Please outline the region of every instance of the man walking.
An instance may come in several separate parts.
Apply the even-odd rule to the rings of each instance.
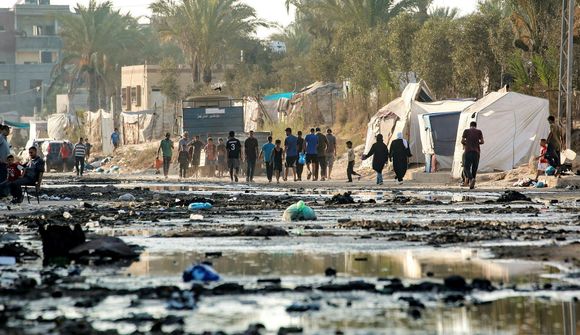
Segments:
[[[169,170],[172,158],[172,154],[174,146],[174,145],[170,138],[171,134],[170,133],[166,133],[166,137],[162,140],[158,149],[157,155],[157,159],[159,159],[159,155],[161,151],[163,158],[163,169],[164,175],[166,179],[168,178]]]
[[[184,132],[181,139],[178,143],[178,153],[179,175],[180,178],[187,178],[187,173],[189,165],[189,152],[188,148],[189,140],[189,136],[188,132]]]
[[[82,177],[84,173],[84,169],[86,153],[86,147],[84,143],[83,138],[80,138],[78,143],[75,146],[73,152],[75,163],[76,175]]]
[[[275,146],[272,142],[273,140],[272,136],[268,136],[268,143],[267,143],[263,145],[259,156],[263,157],[266,170],[266,175],[269,183],[273,182],[272,181],[273,173],[273,163],[271,159],[272,154],[272,150],[273,152]]]
[[[297,181],[295,166],[298,159],[297,137],[292,134],[292,129],[287,127],[285,131],[286,133],[286,138],[284,142],[284,151],[286,155],[286,168],[284,177],[284,181],[287,181],[288,177],[289,170],[292,169],[293,180]]]
[[[193,171],[193,176],[196,178],[200,177],[199,176],[199,171],[201,160],[201,152],[205,145],[200,139],[200,138],[197,134],[189,145],[192,147],[192,159],[191,159]]]
[[[328,141],[325,135],[322,133],[320,128],[316,128],[316,135],[318,139],[317,154],[317,158],[319,166],[320,174],[320,180],[325,182],[327,173],[326,153],[328,146]],[[318,178],[318,174],[316,173],[314,178]]]
[[[6,181],[8,176],[8,157],[10,154],[10,145],[8,141],[7,136],[9,135],[10,129],[7,125],[0,125],[0,183]]]
[[[254,136],[254,131],[250,129],[249,136],[244,143],[244,150],[246,158],[247,169],[246,170],[246,182],[254,182],[254,175],[256,163],[259,153],[259,144],[257,140]]]
[[[332,132],[331,128],[327,129],[327,133],[326,137],[328,145],[327,144],[326,154],[327,172],[327,177],[329,180],[332,179],[331,176],[334,163],[336,156],[336,150],[337,152],[336,143],[336,138],[332,133]]]
[[[227,162],[231,181],[238,182],[238,175],[240,166],[241,152],[242,147],[240,141],[235,138],[235,132],[230,130],[228,141],[226,142],[227,156],[228,160]]]
[[[89,161],[90,159],[91,150],[92,146],[89,142],[88,138],[85,138],[85,142],[84,142],[86,150],[85,161]]]
[[[470,189],[475,189],[475,184],[476,176],[478,168],[480,156],[480,145],[484,144],[483,134],[482,134],[481,130],[477,129],[477,122],[471,122],[469,129],[464,130],[461,143],[464,145],[464,153],[465,157],[464,168],[464,172]]]
[[[302,176],[304,167],[304,161],[305,163],[304,157],[301,161],[301,156],[304,156],[305,150],[305,140],[304,140],[302,131],[298,131],[297,134],[297,146],[298,158],[296,162],[296,169],[297,181],[301,181]]]
[[[117,128],[116,127],[111,135],[111,143],[113,144],[114,150],[114,151],[119,147],[120,143],[120,136],[119,132]]]
[[[317,181],[318,169],[317,148],[318,146],[318,138],[315,133],[315,129],[311,127],[310,132],[305,138],[306,146],[306,158],[308,173],[307,179],[312,178],[313,181]]]

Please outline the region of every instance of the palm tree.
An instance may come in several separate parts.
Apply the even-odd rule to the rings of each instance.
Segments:
[[[203,82],[208,86],[212,80],[212,67],[224,58],[225,51],[229,50],[229,46],[233,43],[249,36],[260,26],[268,25],[258,18],[254,9],[238,0],[159,0],[150,6],[154,14],[154,22],[158,27],[159,32],[164,40],[176,42],[181,48],[188,59],[192,69],[194,85],[199,81],[199,72],[202,73]]]
[[[89,109],[93,111],[106,106],[108,98],[114,95],[117,90],[119,82],[120,66],[127,61],[128,56],[139,44],[139,28],[136,20],[128,15],[123,15],[118,11],[114,11],[112,3],[107,1],[97,5],[96,0],[91,0],[87,6],[78,5],[75,9],[76,15],[67,15],[60,18],[61,34],[64,44],[64,56],[54,69],[53,73],[68,78],[69,84],[68,94],[73,97],[78,86],[84,83],[88,84],[89,96],[88,103]]]

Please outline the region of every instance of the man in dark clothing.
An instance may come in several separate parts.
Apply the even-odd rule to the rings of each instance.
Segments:
[[[284,151],[286,154],[286,169],[284,177],[284,181],[287,181],[288,175],[288,171],[292,168],[293,177],[294,181],[297,181],[295,166],[298,159],[297,138],[296,136],[292,135],[292,129],[288,127],[285,131],[287,136],[284,142]]]
[[[479,163],[480,155],[480,145],[484,144],[483,134],[482,134],[481,130],[477,129],[477,122],[471,122],[469,129],[464,130],[462,137],[462,142],[461,142],[464,146],[465,161],[464,162],[464,173],[467,178],[469,185],[470,189],[473,189],[475,186],[475,181]]]
[[[257,140],[254,136],[254,131],[249,131],[249,137],[245,140],[244,145],[244,150],[246,158],[247,169],[246,170],[246,182],[254,182],[254,176],[256,163],[259,153],[259,144]]]
[[[0,125],[0,183],[5,182],[8,176],[8,164],[7,159],[10,154],[10,145],[7,138],[10,132],[10,128],[5,125]]]
[[[327,170],[326,153],[328,145],[328,141],[326,136],[322,133],[320,128],[316,128],[316,135],[318,140],[317,153],[317,159],[319,164],[320,176],[320,181],[326,181]],[[318,174],[316,174],[314,178],[318,178]]]
[[[563,138],[563,134],[562,127],[556,123],[554,116],[549,116],[548,120],[550,128],[550,132],[547,139],[548,145],[545,157],[548,161],[548,164],[556,169],[560,167],[561,163],[561,159],[560,154],[562,150]]]
[[[193,176],[197,178],[199,175],[199,170],[201,159],[201,152],[205,145],[202,141],[201,141],[199,136],[195,136],[193,140],[193,141],[188,145],[192,147],[192,159],[191,159],[193,171]]]
[[[238,175],[240,166],[241,152],[242,147],[240,141],[235,138],[235,132],[230,130],[228,141],[226,142],[227,156],[227,162],[231,181],[238,182]]]
[[[305,155],[305,138],[304,140],[302,131],[298,131],[297,134],[297,145],[298,159],[296,163],[296,167],[297,181],[301,181],[302,176],[304,167],[304,164],[301,163],[300,157],[301,155]]]
[[[315,133],[315,129],[311,127],[310,132],[305,138],[306,164],[307,162],[308,174],[307,179],[310,179],[312,176],[312,180],[315,181],[318,174],[318,161],[317,156],[318,138]]]
[[[86,152],[86,147],[84,143],[83,138],[80,138],[79,142],[75,145],[73,152],[74,152],[75,165],[76,171],[76,175],[82,177],[84,173],[84,169]]]
[[[22,189],[22,185],[33,186],[41,182],[43,174],[45,171],[45,162],[41,158],[37,156],[37,147],[29,147],[29,155],[30,159],[28,163],[25,164],[25,168],[23,177],[15,181],[8,184],[11,193],[13,197],[12,203],[22,203],[23,199]]]
[[[373,170],[377,173],[376,181],[377,185],[383,185],[383,176],[382,174],[384,167],[388,160],[389,154],[388,148],[384,141],[382,133],[376,136],[376,142],[372,146],[369,152],[363,155],[362,159],[365,160],[372,156],[373,157],[372,166]]]
[[[174,145],[173,141],[170,140],[171,135],[170,133],[166,133],[166,137],[160,143],[157,154],[157,159],[159,158],[159,154],[162,153],[163,159],[163,169],[165,178],[167,179],[168,177],[172,156]]]

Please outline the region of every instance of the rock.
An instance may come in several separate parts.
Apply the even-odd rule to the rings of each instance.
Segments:
[[[327,268],[326,268],[325,272],[325,276],[329,277],[333,277],[337,275],[337,273],[336,269],[329,267]]]
[[[20,262],[24,258],[38,258],[39,255],[23,246],[19,243],[11,243],[3,245],[0,249],[0,256],[10,257],[14,258],[16,262]]]
[[[238,235],[243,236],[258,236],[262,237],[267,236],[289,236],[288,232],[282,227],[270,226],[244,226],[238,231]]]
[[[281,327],[278,331],[278,335],[298,334],[304,333],[303,332],[303,328],[297,327]]]
[[[476,278],[472,280],[471,286],[473,289],[490,292],[495,290],[495,288],[489,280],[480,278]]]
[[[103,258],[108,257],[115,259],[129,259],[137,257],[138,254],[122,240],[116,237],[103,237],[85,243],[75,247],[69,251],[69,255],[78,256],[89,254]]]
[[[85,235],[79,224],[75,224],[73,230],[67,225],[56,225],[49,225],[45,228],[43,224],[39,228],[39,232],[41,236],[43,245],[43,253],[45,262],[53,258],[60,257],[68,257],[70,250],[85,242]]]
[[[467,285],[465,279],[461,276],[457,275],[453,275],[444,279],[444,286],[448,289],[454,291],[466,291],[467,289]]]
[[[219,285],[212,289],[212,293],[219,295],[228,294],[243,293],[245,289],[244,289],[243,285],[241,285],[237,283],[226,283]]]
[[[334,204],[337,205],[347,204],[351,204],[355,203],[354,199],[352,198],[352,194],[351,192],[347,192],[343,194],[337,194],[335,195],[330,199],[324,202],[328,205]]]
[[[136,200],[135,196],[129,193],[127,193],[120,196],[119,196],[118,200],[128,202],[132,202]]]
[[[294,303],[285,309],[289,313],[298,313],[310,311],[319,311],[320,309],[320,305],[316,303],[302,304],[304,303]]]
[[[496,201],[499,203],[505,203],[517,201],[526,201],[530,203],[531,199],[519,192],[512,190],[508,190],[510,191],[505,191]]]
[[[334,284],[336,283],[322,285],[317,288],[321,291],[334,292],[358,291],[375,291],[376,287],[374,284],[363,282],[365,281],[352,281],[348,283]]]

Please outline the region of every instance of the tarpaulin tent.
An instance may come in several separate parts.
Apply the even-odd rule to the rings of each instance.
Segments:
[[[481,153],[479,167],[479,171],[509,170],[517,166],[528,162],[529,158],[537,153],[540,139],[548,137],[549,129],[547,119],[549,115],[549,100],[512,92],[493,92],[483,98],[461,113],[457,133],[453,166],[453,177],[460,178],[462,171],[462,164],[463,146],[461,142],[463,131],[469,127],[470,122],[476,121],[479,129],[483,132],[485,144],[481,146]]]
[[[28,129],[30,128],[30,124],[28,123],[16,122],[14,121],[4,120],[3,123],[8,126],[12,128],[21,129]]]
[[[49,116],[48,118],[47,125],[48,137],[55,140],[65,140],[67,136],[66,131],[70,127],[72,123],[69,114],[63,113],[57,113]]]
[[[114,130],[114,125],[113,114],[102,110],[95,112],[85,112],[85,135],[96,150],[101,150],[105,154],[112,154],[113,148],[110,138]]]
[[[398,132],[402,132],[405,138],[409,140],[410,149],[413,156],[410,161],[417,162],[424,162],[424,158],[422,152],[421,147],[419,127],[417,119],[417,114],[425,112],[421,109],[413,106],[414,102],[432,102],[430,90],[425,83],[422,81],[418,83],[408,84],[405,88],[400,96],[379,110],[371,119],[368,125],[365,147],[365,152],[368,152],[375,141],[376,135],[382,134],[387,145],[389,145],[395,139]],[[370,162],[368,159],[362,166],[370,166]]]
[[[418,108],[417,119],[422,148],[422,152],[426,157],[426,163],[430,163],[431,156],[436,155],[440,167],[446,169],[451,169],[453,161],[457,134],[457,129],[461,112],[475,103],[471,100],[448,100],[428,103],[413,102],[413,108]]]
[[[163,137],[163,123],[158,113],[154,111],[140,111],[136,112],[125,112],[121,113],[121,130],[123,142],[125,144],[136,144],[148,142]]]
[[[280,116],[286,114],[289,104],[289,99],[282,97],[275,100],[272,99],[268,100],[252,97],[244,99],[244,129],[247,133],[251,130],[255,131],[261,129],[266,122],[276,123],[280,121]]]
[[[336,103],[342,99],[342,85],[332,83],[316,82],[306,87],[292,97],[289,102],[287,117],[291,119],[301,117],[311,125],[329,125],[333,124],[336,110]]]

